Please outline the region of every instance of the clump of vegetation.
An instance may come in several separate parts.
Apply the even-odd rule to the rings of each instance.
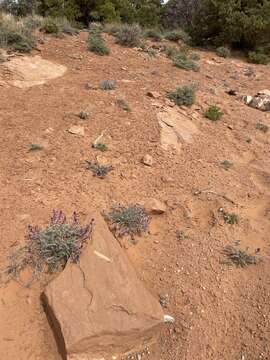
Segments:
[[[233,162],[232,162],[228,160],[225,160],[221,162],[221,166],[226,170],[228,170],[233,166]]]
[[[257,123],[256,125],[256,129],[261,131],[265,133],[267,133],[269,129],[270,128],[266,125],[262,123]]]
[[[193,18],[190,28],[193,39],[196,43],[201,44],[223,45],[225,44],[243,49],[253,49],[269,43],[270,13],[270,9],[268,1],[261,2],[259,6],[256,1],[240,1],[236,0],[224,1],[217,1],[214,3],[210,0],[200,2]]]
[[[103,152],[107,151],[108,149],[107,145],[105,143],[99,142],[94,143],[92,144],[92,148],[99,150]]]
[[[46,33],[51,34],[57,36],[62,33],[72,35],[77,32],[73,26],[71,24],[67,18],[63,17],[48,17],[43,20],[40,29]]]
[[[220,48],[219,46],[216,50],[216,54],[220,57],[227,58],[231,56],[231,53],[229,48],[222,46]]]
[[[174,29],[176,30],[172,30],[165,33],[165,38],[168,40],[172,41],[176,41],[177,42],[181,40],[182,41],[186,43],[189,43],[191,39],[190,37],[184,30],[180,29]]]
[[[55,20],[56,19],[50,18],[46,18],[43,23],[41,29],[43,31],[46,33],[51,34],[58,35],[60,32],[60,30]]]
[[[270,62],[270,57],[266,54],[262,52],[258,51],[250,51],[248,54],[248,61],[251,63],[266,65]]]
[[[131,109],[129,105],[126,101],[122,99],[118,99],[117,101],[117,105],[122,109],[127,112],[131,112]]]
[[[190,107],[195,101],[195,96],[196,92],[195,87],[194,85],[186,85],[182,87],[179,87],[174,91],[168,93],[167,97],[175,103],[176,105],[181,106],[186,106]]]
[[[88,50],[102,56],[107,55],[111,52],[110,51],[100,33],[97,33],[93,35],[89,34],[88,41]]]
[[[107,91],[108,90],[114,90],[116,87],[116,81],[114,80],[103,80],[100,84],[100,89]]]
[[[104,29],[103,25],[101,23],[97,22],[91,22],[89,25],[89,34],[95,35],[97,34],[101,34]]]
[[[93,224],[93,220],[88,224],[81,226],[77,215],[75,212],[70,222],[66,217],[62,211],[54,210],[49,225],[43,228],[36,226],[29,226],[28,230],[27,241],[25,245],[18,248],[9,256],[9,264],[5,271],[9,278],[14,278],[18,277],[21,271],[28,267],[32,269],[34,277],[43,272],[48,272],[52,273],[64,268],[69,259],[73,262],[78,262],[82,251],[83,246],[87,239],[91,236]]]
[[[126,24],[121,27],[116,34],[116,42],[122,46],[133,47],[140,45],[141,40],[143,36],[143,32],[141,28],[138,24],[134,24],[130,25]]]
[[[198,64],[197,64],[189,58],[187,54],[182,52],[180,52],[173,57],[173,62],[174,66],[187,70],[199,71],[200,68]]]
[[[146,213],[144,208],[140,205],[136,204],[132,204],[127,206],[124,206],[119,204],[112,207],[111,211],[108,213],[104,213],[105,219],[111,224],[112,228],[115,232],[116,236],[131,235],[132,238],[135,235],[141,235],[141,233],[147,231],[148,229],[150,218]]]
[[[154,41],[158,41],[157,42],[162,40],[163,38],[163,34],[157,29],[147,29],[145,32],[145,37],[147,37]]]
[[[229,263],[230,264],[235,265],[239,267],[245,267],[249,265],[251,265],[258,264],[261,260],[261,258],[258,250],[254,255],[249,254],[247,251],[238,249],[232,246],[226,246],[223,252],[227,256]]]
[[[223,114],[223,113],[219,107],[215,105],[213,105],[208,108],[208,109],[204,114],[204,116],[212,121],[216,121],[220,120]]]
[[[113,167],[110,165],[101,165],[97,163],[98,162],[93,163],[89,161],[86,161],[87,165],[87,169],[91,170],[93,172],[94,176],[98,177],[102,179],[104,179],[109,172],[113,170]]]
[[[182,241],[187,239],[188,237],[183,230],[177,230],[176,233],[176,237],[178,241]]]
[[[191,60],[195,61],[199,61],[201,57],[200,56],[198,53],[191,53],[193,54],[189,54],[191,55],[189,56]]]
[[[121,26],[118,22],[118,25],[117,23],[115,24],[106,24],[103,31],[111,35],[114,35],[115,36],[119,30],[120,30]]]
[[[29,152],[38,151],[43,149],[43,146],[38,144],[31,144],[29,148]]]
[[[80,119],[85,120],[89,118],[89,112],[85,111],[80,111],[80,113],[78,115]]]
[[[224,218],[225,223],[232,225],[238,224],[239,220],[239,219],[238,215],[234,213],[230,213],[226,211],[222,208],[218,209],[223,216],[223,220]]]
[[[33,34],[33,30],[25,25],[23,21],[19,21],[14,17],[10,15],[2,15],[0,23],[0,47],[9,49],[21,52],[30,52],[36,45],[36,39]]]
[[[166,56],[170,58],[172,58],[178,53],[178,49],[174,46],[166,46],[165,51]]]

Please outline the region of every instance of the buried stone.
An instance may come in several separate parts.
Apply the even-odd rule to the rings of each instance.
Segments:
[[[138,278],[136,273],[118,242],[109,230],[100,214],[94,214],[95,224],[90,241],[85,248],[78,264],[69,262],[61,274],[48,285],[42,297],[46,313],[55,335],[60,353],[64,359],[74,360],[83,359],[99,359],[114,355],[122,355],[136,348],[153,339],[165,320],[163,312],[158,300],[153,297],[146,289],[143,284]]]

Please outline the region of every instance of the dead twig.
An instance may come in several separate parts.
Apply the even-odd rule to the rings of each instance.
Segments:
[[[237,204],[231,199],[226,196],[227,195],[217,193],[211,190],[205,189],[201,190],[197,190],[192,193],[196,196],[198,196],[202,194],[211,194],[216,196],[221,197],[227,201],[235,205]]]

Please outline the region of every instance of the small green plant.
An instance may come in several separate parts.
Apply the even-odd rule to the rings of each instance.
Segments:
[[[195,96],[196,92],[195,87],[194,85],[186,85],[182,87],[179,87],[174,91],[168,93],[167,97],[175,103],[176,105],[181,106],[186,106],[190,107],[195,101]]]
[[[111,52],[110,51],[101,35],[99,34],[91,35],[90,33],[88,40],[88,47],[89,51],[90,51],[102,56],[107,55]]]
[[[78,115],[80,119],[85,120],[89,118],[89,112],[85,111],[81,111]]]
[[[107,145],[106,144],[101,142],[96,142],[98,143],[93,143],[92,146],[92,148],[99,150],[103,152],[107,151],[108,149]]]
[[[104,179],[109,172],[113,170],[113,167],[110,165],[103,165],[96,163],[98,162],[93,163],[89,161],[86,161],[87,165],[87,169],[91,170],[93,173],[93,175],[102,179]]]
[[[37,144],[31,144],[29,148],[29,152],[38,151],[43,149],[43,147],[41,145]]]
[[[252,51],[248,53],[248,61],[251,63],[266,65],[270,62],[270,57],[266,54],[262,52],[256,51]]]
[[[100,89],[103,90],[107,91],[108,90],[114,90],[116,87],[116,81],[114,80],[103,80],[100,84]]]
[[[257,123],[256,125],[256,129],[261,131],[265,133],[267,133],[269,129],[270,128],[266,125],[262,123]]]
[[[150,218],[146,213],[144,208],[140,205],[136,204],[132,204],[127,206],[124,206],[119,204],[112,207],[111,211],[108,213],[104,213],[105,219],[111,224],[112,228],[117,236],[131,235],[132,238],[135,235],[139,235],[143,232],[147,231],[148,229]]]
[[[117,101],[117,105],[123,110],[127,112],[131,112],[131,109],[129,105],[126,101],[122,99],[118,99]]]
[[[218,47],[216,50],[216,54],[220,57],[227,58],[231,56],[231,53],[229,48],[225,47],[221,46],[223,47]]]
[[[177,230],[176,233],[176,237],[178,241],[182,241],[187,239],[188,237],[183,230]]]
[[[228,160],[225,160],[221,162],[221,166],[226,170],[228,170],[233,166],[233,162],[232,162]]]
[[[127,24],[120,27],[120,28],[116,34],[116,42],[122,46],[133,47],[140,45],[141,40],[143,36],[143,32],[140,26],[136,24],[129,25]]]
[[[176,67],[187,70],[199,71],[200,68],[199,65],[192,61],[185,53],[180,52],[174,56],[173,59],[173,63]]]
[[[181,40],[182,41],[186,43],[189,43],[191,39],[190,37],[184,30],[180,29],[175,29],[177,30],[172,30],[165,33],[165,38],[168,40],[172,41],[176,41],[177,42]]]
[[[238,224],[239,220],[239,219],[238,215],[234,213],[230,213],[226,211],[222,208],[220,208],[219,211],[222,215],[225,222],[226,223],[232,225]]]
[[[228,258],[228,262],[225,262],[230,264],[235,265],[238,267],[245,267],[249,265],[252,265],[257,264],[262,260],[258,251],[253,255],[249,254],[247,251],[239,249],[233,246],[226,246],[223,252],[226,256]]]
[[[223,114],[221,110],[218,106],[214,105],[213,105],[208,108],[208,109],[204,114],[204,116],[212,121],[216,121],[220,120]]]
[[[73,262],[78,262],[82,251],[83,246],[87,239],[91,236],[93,224],[93,220],[88,224],[84,226],[80,226],[78,217],[76,213],[73,214],[72,220],[68,222],[66,217],[62,211],[54,210],[49,225],[44,228],[36,226],[28,226],[28,232],[27,241],[25,245],[17,248],[9,257],[9,264],[5,271],[9,278],[17,278],[22,270],[28,267],[32,269],[33,275],[36,276],[40,273],[45,272],[55,272],[65,267],[66,264],[69,259]]]

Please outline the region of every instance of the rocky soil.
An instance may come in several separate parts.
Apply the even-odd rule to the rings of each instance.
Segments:
[[[57,78],[45,72],[40,84],[33,86],[22,86],[23,81],[40,81],[35,75],[31,76],[0,64],[1,115],[0,174],[1,223],[0,228],[0,266],[5,267],[7,257],[14,246],[24,243],[28,224],[46,224],[53,208],[60,208],[70,215],[75,209],[83,220],[89,220],[93,208],[99,212],[109,209],[113,203],[143,203],[150,208],[151,222],[149,231],[136,239],[136,245],[123,238],[120,243],[146,288],[161,302],[165,313],[174,316],[175,324],[167,324],[155,343],[146,344],[134,354],[125,358],[157,360],[270,360],[269,294],[270,290],[269,249],[270,215],[270,157],[269,132],[257,124],[270,125],[270,113],[248,106],[240,99],[242,95],[255,95],[262,90],[270,89],[270,68],[262,65],[252,65],[237,57],[222,59],[210,52],[196,50],[200,55],[200,72],[190,72],[173,67],[171,60],[162,55],[155,59],[135,49],[124,48],[115,44],[113,38],[105,36],[112,53],[108,56],[100,57],[87,51],[85,33],[72,37],[48,38],[33,55],[62,66]],[[52,277],[47,276],[27,288],[13,281],[0,287],[0,360],[61,360],[60,354],[39,297]],[[260,251],[263,260],[258,264],[242,268],[226,265],[223,250],[229,244],[250,252]],[[173,106],[166,98],[167,92],[187,83],[195,83],[198,90],[195,104],[190,108]],[[113,165],[113,170],[102,180],[85,167],[85,160]],[[221,121],[213,122],[203,116],[209,105],[218,105],[224,113]],[[97,88],[104,79],[116,80],[116,90],[102,91]],[[109,150],[103,153],[91,147],[92,143],[101,135]],[[238,215],[238,224],[227,224],[220,209]],[[130,112],[124,110],[117,100],[125,100],[131,108]],[[41,151],[29,151],[30,144],[42,145]],[[82,111],[90,113],[86,120],[77,115]],[[220,163],[229,160],[232,165],[228,170]],[[228,94],[229,90],[236,90],[237,96]]]

